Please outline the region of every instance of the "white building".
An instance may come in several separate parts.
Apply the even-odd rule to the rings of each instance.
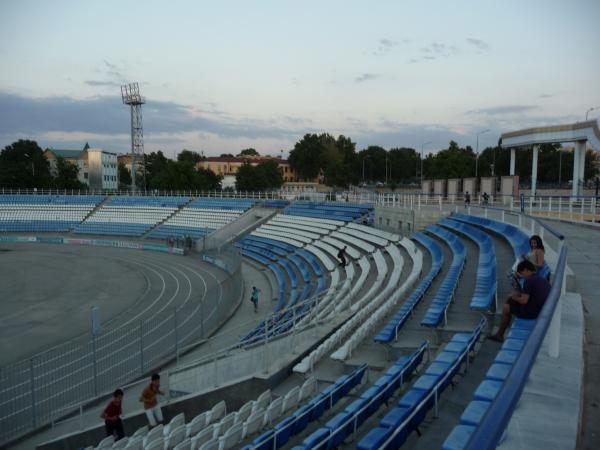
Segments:
[[[98,149],[91,148],[87,150],[88,156],[88,182],[91,189],[115,190],[118,189],[118,171],[117,154]]]

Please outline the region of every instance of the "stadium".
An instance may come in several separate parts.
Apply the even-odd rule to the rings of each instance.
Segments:
[[[567,262],[567,246],[585,242],[578,251],[591,255],[597,242],[595,198],[571,198],[567,225],[544,217],[561,218],[558,199],[531,197],[531,201],[463,204],[461,199],[451,195],[360,192],[344,192],[335,202],[318,193],[262,193],[249,196],[199,193],[152,194],[6,193],[0,194],[0,248],[3,303],[0,440],[7,449],[201,449],[462,448],[575,448],[583,423],[583,308],[574,283],[588,294],[597,280],[580,279]],[[513,289],[506,275],[529,248],[530,235],[541,235],[547,252],[543,270],[553,286],[537,320],[514,319],[503,344],[484,339],[499,323],[503,303]],[[150,429],[138,398],[151,373],[160,373],[165,396],[160,398],[165,424]],[[125,439],[106,438],[100,414],[117,387],[125,392],[123,404]],[[249,300],[252,286],[260,290],[257,312]],[[581,257],[569,255],[578,269]]]

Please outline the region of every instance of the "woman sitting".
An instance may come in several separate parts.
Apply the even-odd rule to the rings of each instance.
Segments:
[[[531,262],[535,267],[538,272],[544,267],[545,259],[545,251],[541,237],[537,235],[532,235],[529,241],[530,247],[530,251],[526,255],[522,255],[523,259]]]

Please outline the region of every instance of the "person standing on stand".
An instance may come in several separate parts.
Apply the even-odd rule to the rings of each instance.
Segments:
[[[125,437],[122,421],[120,417],[122,413],[122,399],[124,394],[121,389],[116,389],[113,394],[113,398],[102,412],[101,417],[105,422],[105,427],[107,436],[114,436],[116,433],[116,439],[117,441]]]
[[[345,255],[346,257],[346,246],[345,246],[341,249],[340,249],[337,255],[340,260],[340,262],[339,266],[344,267],[345,267],[347,263],[346,260]]]
[[[253,286],[250,299],[254,306],[254,312],[257,312],[258,310],[258,303],[260,290]]]
[[[139,400],[144,403],[144,408],[150,427],[152,428],[163,422],[163,418],[161,410],[158,404],[157,395],[165,395],[160,389],[160,374],[154,373],[151,377],[151,382],[143,390]]]
[[[470,194],[467,190],[465,193],[464,200],[465,204],[465,208],[469,206],[470,206],[471,198]]]

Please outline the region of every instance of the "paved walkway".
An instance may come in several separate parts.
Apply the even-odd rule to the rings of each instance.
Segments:
[[[566,236],[568,248],[568,264],[575,274],[576,291],[581,295],[583,301],[585,330],[584,341],[584,366],[582,414],[579,439],[577,448],[581,450],[594,450],[600,448],[600,386],[598,382],[600,378],[600,237],[600,231],[586,227],[553,221],[551,225]]]

